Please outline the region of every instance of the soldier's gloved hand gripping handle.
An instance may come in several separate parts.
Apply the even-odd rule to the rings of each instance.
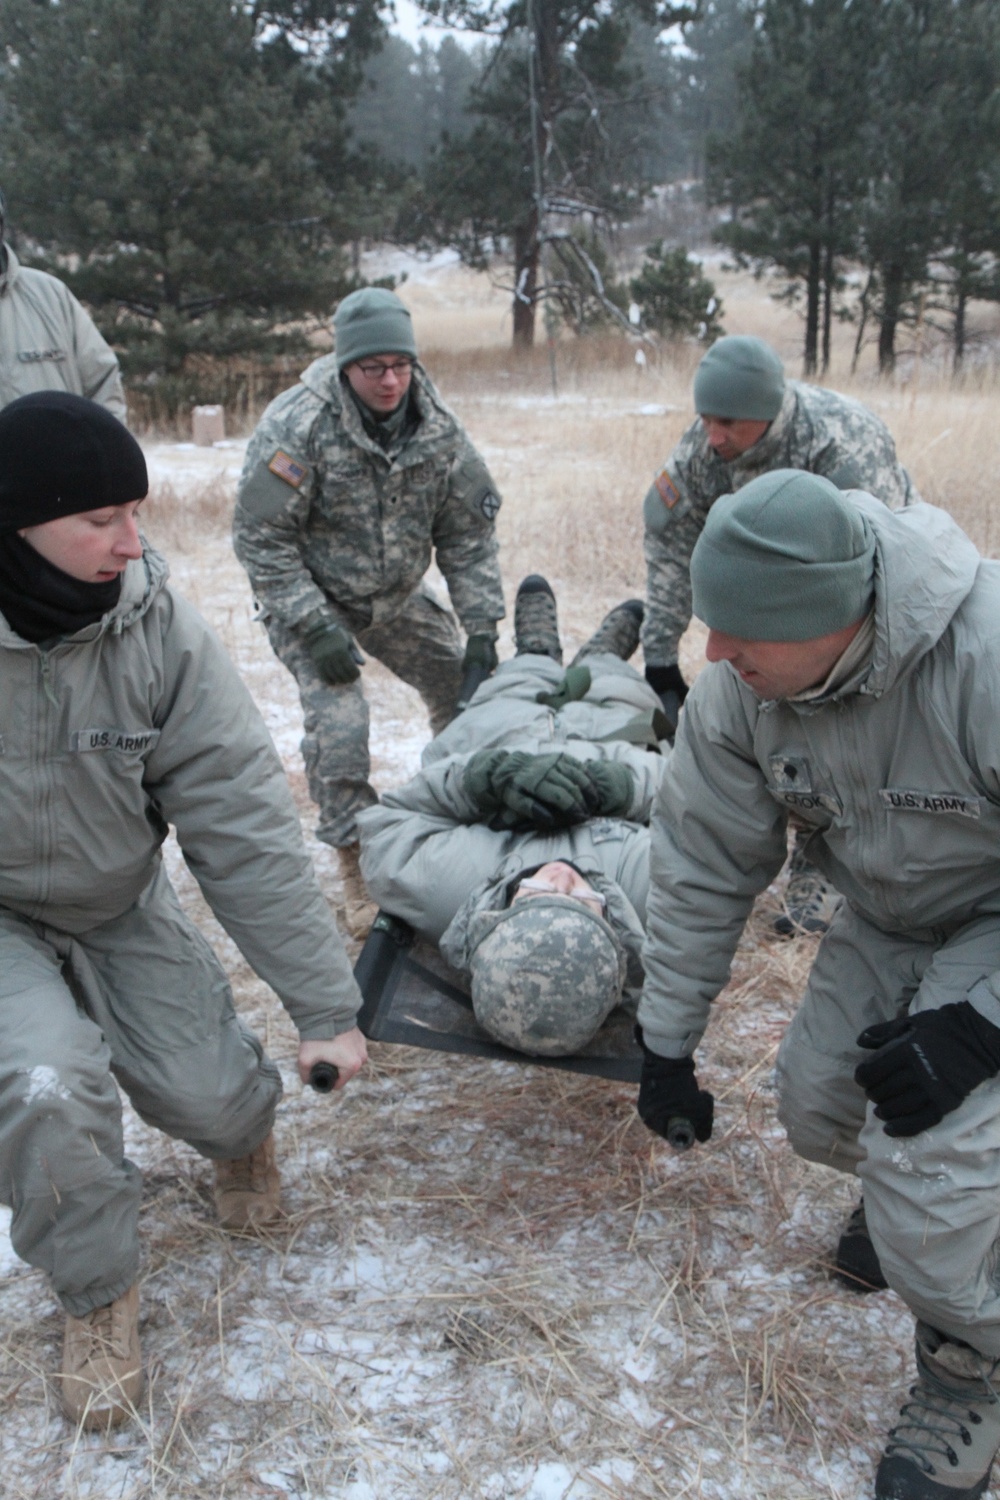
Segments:
[[[934,1125],[963,1102],[976,1086],[1000,1073],[1000,1029],[987,1020],[969,1001],[962,1001],[870,1026],[856,1039],[859,1046],[873,1051],[875,1056],[857,1066],[854,1078],[875,1105],[875,1116],[886,1122],[885,1134],[892,1137],[911,1137]]]
[[[686,1150],[697,1141],[704,1143],[711,1137],[714,1114],[714,1098],[711,1093],[698,1087],[693,1058],[666,1058],[652,1052],[645,1044],[641,1028],[637,1025],[635,1029],[636,1038],[643,1050],[643,1063],[637,1107],[639,1115],[647,1127],[668,1141],[675,1149]]]

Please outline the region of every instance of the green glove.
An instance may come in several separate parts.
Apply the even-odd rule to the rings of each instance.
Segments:
[[[359,666],[364,663],[364,659],[347,630],[339,624],[323,619],[304,631],[301,638],[309,651],[317,670],[324,681],[332,685],[343,685],[357,680],[360,675]]]
[[[584,764],[564,752],[535,755],[516,752],[494,774],[494,785],[501,793],[503,806],[502,818],[506,826],[530,825],[543,831],[564,827],[583,821],[589,816],[588,799],[591,793],[590,779]]]
[[[470,759],[463,774],[463,789],[481,814],[499,828],[533,827],[545,831],[568,826],[589,817],[588,801],[594,794],[586,766],[564,752],[541,755],[493,750],[479,752]]]
[[[625,817],[633,802],[635,787],[635,780],[631,768],[623,763],[607,760],[593,760],[585,763],[593,791],[593,797],[590,807],[591,816]]]
[[[463,660],[463,672],[471,668],[480,669],[486,676],[495,671],[498,665],[498,657],[496,649],[496,636],[492,633],[475,633],[468,637]]]
[[[502,804],[502,796],[498,788],[494,787],[493,777],[500,766],[510,758],[509,752],[501,749],[481,750],[470,757],[462,776],[463,790],[478,814],[487,821],[500,811]]]
[[[592,679],[589,667],[582,665],[568,668],[557,689],[550,692],[541,692],[536,695],[536,702],[548,706],[557,711],[569,704],[584,699],[591,686]]]

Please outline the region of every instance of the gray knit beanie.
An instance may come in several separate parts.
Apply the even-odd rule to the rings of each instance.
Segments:
[[[872,608],[876,540],[861,510],[827,478],[796,470],[778,470],[758,477],[733,495],[723,496],[713,504],[690,561],[694,613],[712,629],[747,640],[785,642],[812,640],[858,622]]]
[[[780,410],[784,394],[784,372],[780,358],[762,339],[752,336],[732,335],[720,338],[708,351],[699,365],[694,382],[694,402],[696,411],[701,415],[737,419],[773,421]]]
[[[349,363],[374,355],[401,354],[416,358],[417,353],[410,312],[395,293],[385,288],[367,287],[350,294],[338,305],[333,322],[338,371],[342,372]]]

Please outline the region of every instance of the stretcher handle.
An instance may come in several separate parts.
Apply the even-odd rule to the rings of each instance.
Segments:
[[[327,1094],[333,1091],[339,1079],[339,1070],[335,1064],[325,1061],[319,1061],[313,1064],[309,1074],[308,1083],[317,1093]]]
[[[666,1138],[671,1147],[678,1151],[687,1151],[694,1145],[696,1138],[695,1129],[690,1120],[682,1116],[673,1116],[668,1119],[666,1133]]]

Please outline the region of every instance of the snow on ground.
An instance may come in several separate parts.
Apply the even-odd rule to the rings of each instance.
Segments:
[[[718,1097],[716,1135],[707,1146],[677,1157],[636,1122],[632,1089],[546,1070],[378,1046],[366,1075],[333,1101],[302,1090],[294,1071],[294,1035],[282,1012],[214,922],[173,845],[167,862],[187,907],[211,937],[233,977],[237,1003],[281,1065],[287,1091],[277,1126],[289,1222],[267,1243],[224,1236],[213,1224],[209,1167],[190,1150],[148,1129],[126,1108],[127,1151],[144,1171],[142,1329],[149,1390],[138,1421],[111,1437],[70,1435],[58,1412],[54,1382],[62,1320],[42,1276],[16,1260],[4,1221],[0,1235],[0,1302],[7,1329],[0,1351],[1,1447],[5,1496],[109,1499],[292,1496],[321,1500],[588,1500],[697,1496],[710,1500],[862,1500],[909,1368],[910,1318],[891,1293],[865,1300],[833,1285],[824,1266],[852,1197],[851,1185],[793,1159],[774,1118],[769,1063],[808,966],[811,945],[771,943],[765,913],[752,930],[705,1047],[702,1076]],[[222,524],[202,520],[198,497],[233,484],[244,446],[236,441],[208,450],[161,442],[147,449],[155,484],[169,486],[168,503],[151,503],[150,534],[167,538],[173,578],[220,632],[265,715],[288,770],[322,886],[335,907],[340,891],[332,852],[316,842],[297,747],[302,725],[294,682],[272,656]],[[417,698],[374,663],[366,669],[376,784],[396,784],[416,769],[426,727]],[[493,435],[506,480],[524,457],[510,403],[507,445]],[[594,598],[568,600],[571,621],[594,618]]]

